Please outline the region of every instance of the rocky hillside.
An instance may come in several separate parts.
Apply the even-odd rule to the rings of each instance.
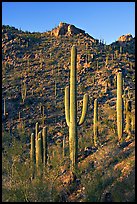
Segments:
[[[2,122],[3,144],[3,201],[16,201],[19,199],[15,190],[17,186],[9,184],[10,173],[8,171],[9,160],[14,157],[21,157],[26,164],[29,159],[30,143],[30,137],[31,133],[35,132],[35,123],[39,122],[39,129],[46,125],[48,128],[48,140],[49,148],[48,152],[49,158],[49,168],[48,175],[43,182],[46,182],[46,190],[44,187],[45,183],[41,184],[42,190],[47,192],[46,198],[51,202],[51,198],[55,201],[77,201],[100,202],[109,191],[113,201],[134,202],[134,170],[134,166],[135,112],[135,38],[128,34],[119,37],[117,41],[109,45],[105,44],[99,40],[94,38],[81,29],[77,28],[73,25],[61,22],[59,26],[50,31],[42,33],[36,32],[24,32],[13,27],[2,25]],[[81,117],[82,105],[82,101],[84,93],[89,93],[89,101],[87,117],[85,122],[82,126],[78,128],[79,148],[79,177],[76,184],[69,182],[68,160],[69,156],[68,149],[68,129],[65,118],[64,97],[64,93],[65,87],[69,85],[70,53],[72,45],[76,45],[77,49],[77,69],[78,117]],[[126,97],[130,100],[132,105],[131,114],[131,132],[130,137],[125,130],[126,120],[124,120],[124,130],[123,134],[124,142],[120,147],[117,141],[116,104],[116,75],[119,70],[122,70],[123,82],[123,98]],[[99,132],[98,139],[98,147],[94,148],[93,137],[93,103],[96,98],[98,99]],[[66,138],[66,158],[64,166],[62,162],[61,146],[64,134]],[[27,198],[33,202],[33,195],[36,201],[43,199],[36,193],[33,187],[32,192],[27,194]],[[52,193],[49,181],[54,182],[55,177],[59,178],[55,184]],[[14,197],[10,196],[10,192],[16,195]],[[47,189],[51,194],[49,199]],[[24,193],[20,199],[24,200]],[[25,88],[26,94],[22,94]],[[18,179],[17,174],[14,180]],[[20,144],[22,148],[17,148]],[[25,153],[20,153],[21,149]],[[129,180],[127,175],[131,175]],[[125,189],[125,184],[129,187]],[[116,192],[120,193],[117,196]],[[101,178],[99,181],[98,176]],[[63,177],[57,175],[63,175]]]

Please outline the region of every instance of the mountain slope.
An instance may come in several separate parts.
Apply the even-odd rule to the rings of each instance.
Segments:
[[[24,32],[9,26],[2,26],[2,114],[4,111],[4,97],[6,102],[6,116],[2,115],[3,151],[3,168],[6,168],[5,163],[10,159],[4,155],[9,151],[9,146],[11,146],[10,154],[14,157],[19,152],[14,150],[12,144],[15,138],[19,141],[25,155],[20,157],[25,157],[25,161],[29,160],[30,138],[31,133],[35,131],[35,123],[39,122],[39,130],[46,124],[48,128],[49,160],[50,171],[45,179],[54,181],[54,175],[56,179],[57,171],[62,172],[61,167],[63,169],[61,147],[63,136],[66,135],[66,157],[64,170],[69,176],[68,131],[66,124],[64,106],[64,92],[65,88],[69,83],[70,57],[70,52],[72,45],[76,45],[78,53],[77,60],[77,79],[78,101],[78,117],[80,117],[82,109],[82,101],[84,93],[89,93],[89,101],[87,117],[85,122],[82,126],[78,128],[79,147],[80,185],[67,184],[65,194],[70,190],[65,199],[77,201],[79,192],[84,192],[83,200],[90,201],[94,199],[100,201],[104,199],[103,194],[105,190],[111,191],[113,199],[117,201],[134,201],[134,155],[135,124],[134,120],[135,110],[135,38],[122,42],[118,40],[110,45],[106,45],[80,30],[79,33],[65,33],[58,36],[53,34],[54,28],[51,32],[37,33]],[[124,130],[123,137],[127,142],[125,148],[120,147],[117,142],[116,105],[116,74],[120,68],[124,79],[123,91],[125,89],[125,94],[132,102],[132,130],[130,138]],[[98,100],[99,129],[98,144],[98,148],[94,150],[93,135],[93,102],[96,97]],[[129,188],[124,191],[125,198],[121,198],[121,193],[118,197],[114,192],[118,192],[118,182],[120,182],[121,189],[125,189],[124,182],[128,182]],[[54,189],[56,192],[53,198],[60,200],[62,189],[56,188],[63,182],[59,176],[58,184]],[[23,102],[21,93],[23,88],[22,86],[25,81],[27,89],[27,94],[24,103]],[[96,183],[94,187],[95,192],[91,192],[93,176]],[[131,186],[126,173],[126,167],[132,181]],[[104,182],[101,188],[96,188],[100,182]],[[29,199],[34,200],[32,195],[28,194]],[[4,180],[10,176],[5,173]],[[41,107],[44,106],[44,117]],[[96,165],[92,170],[91,166],[94,164]],[[8,184],[4,181],[4,188]],[[93,196],[96,191],[98,196]],[[99,174],[101,179],[97,181]],[[109,175],[114,173],[114,177]],[[55,166],[56,172],[52,166]],[[130,194],[130,188],[133,190]],[[40,197],[35,199],[39,201]],[[73,187],[73,191],[69,189]]]

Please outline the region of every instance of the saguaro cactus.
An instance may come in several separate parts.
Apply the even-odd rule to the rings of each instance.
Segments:
[[[70,79],[70,97],[69,94],[69,89],[67,86],[65,89],[65,113],[67,125],[69,126],[69,149],[70,153],[71,169],[72,172],[76,172],[75,171],[77,167],[78,146],[77,125],[77,94],[76,83],[77,77],[76,73],[77,55],[77,50],[75,46],[73,44],[71,51],[71,60]],[[83,108],[81,117],[79,122],[78,125],[80,125],[84,122],[87,110],[88,102],[88,96],[89,95],[85,94],[83,100]]]
[[[31,144],[30,157],[31,162],[32,174],[32,178],[34,178],[35,166],[35,136],[33,132],[31,135]]]
[[[123,88],[122,81],[122,72],[118,72],[117,77],[117,123],[118,139],[119,143],[122,139],[123,129],[123,108],[122,93],[122,86]]]
[[[31,161],[35,162],[35,136],[33,132],[31,135],[31,148],[30,155]]]
[[[43,127],[42,138],[43,136],[43,166],[45,167],[47,163],[47,127]]]
[[[94,145],[97,146],[97,142],[98,130],[98,102],[96,98],[94,101],[94,124],[93,128],[94,134]]]
[[[129,137],[131,134],[131,101],[129,100],[127,100],[126,105],[126,110],[125,108],[126,113],[125,111],[126,117],[126,122],[125,131],[128,135]]]
[[[24,83],[21,88],[21,93],[23,102],[23,104],[26,98],[27,92],[27,88],[25,80],[23,83]]]
[[[36,141],[38,137],[38,132],[39,126],[37,121],[35,128],[35,129]]]
[[[36,144],[36,160],[37,174],[39,176],[41,176],[42,170],[42,135],[41,134],[43,133],[39,132],[38,134],[38,138]]]

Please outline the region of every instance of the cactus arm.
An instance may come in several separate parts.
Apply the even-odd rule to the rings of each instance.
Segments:
[[[84,123],[87,112],[88,106],[88,101],[89,97],[88,94],[84,94],[83,99],[83,103],[82,114],[80,120],[78,124],[79,126],[83,124]]]
[[[70,114],[69,110],[70,112],[69,101],[69,87],[66,87],[65,90],[65,112],[66,122],[69,128],[70,118]]]

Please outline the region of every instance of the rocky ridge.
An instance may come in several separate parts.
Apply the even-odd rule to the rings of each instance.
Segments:
[[[118,40],[119,41],[125,42],[126,41],[130,41],[134,38],[133,37],[130,33],[128,34],[126,34],[119,37]]]
[[[59,25],[60,26],[58,26],[51,31],[51,35],[55,35],[53,36],[58,37],[63,35],[67,36],[71,36],[75,35],[80,34],[86,35],[85,31],[81,29],[74,26],[74,25],[62,22],[60,22]],[[94,39],[93,37],[92,39]]]

